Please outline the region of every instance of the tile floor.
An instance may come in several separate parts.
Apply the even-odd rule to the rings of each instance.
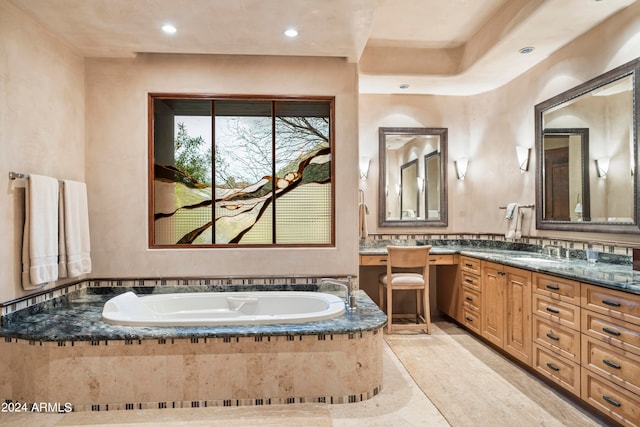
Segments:
[[[272,427],[302,426],[317,427],[365,427],[512,426],[596,426],[605,424],[591,416],[457,326],[443,321],[434,322],[432,335],[409,334],[385,336],[388,345],[384,348],[384,385],[381,394],[367,401],[353,404],[335,405],[312,404],[256,407],[213,408],[101,412],[82,412],[66,414],[0,414],[0,426],[40,426],[207,426],[244,427],[249,426]]]

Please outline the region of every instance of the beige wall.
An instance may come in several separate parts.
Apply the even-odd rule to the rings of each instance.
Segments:
[[[263,57],[169,55],[142,55],[134,59],[86,59],[87,182],[89,186],[92,251],[95,277],[127,277],[287,275],[358,275],[357,201],[357,108],[357,66],[340,59]],[[336,248],[304,248],[262,249],[258,248],[193,250],[148,249],[147,130],[147,96],[148,92],[181,93],[300,95],[327,95],[336,97],[335,125],[336,209]]]
[[[370,232],[395,230],[377,230],[377,129],[381,126],[428,126],[449,128],[449,227],[437,231],[457,233],[476,232],[504,233],[506,225],[498,206],[513,201],[532,203],[535,197],[534,182],[535,155],[531,155],[531,170],[523,175],[518,172],[514,145],[534,146],[533,106],[538,103],[638,56],[640,49],[640,3],[636,3],[505,86],[488,93],[470,97],[379,95],[357,95],[357,65],[336,59],[236,57],[218,57],[179,55],[142,55],[134,59],[84,60],[7,2],[0,2],[0,162],[4,189],[0,194],[0,302],[25,295],[20,286],[20,260],[22,208],[22,191],[12,189],[6,173],[11,170],[87,181],[89,194],[94,276],[156,276],[324,274],[354,274],[357,270],[357,222],[358,152],[373,159],[368,179],[363,182],[370,213],[367,218]],[[336,226],[337,248],[315,249],[276,249],[148,250],[147,245],[147,92],[185,92],[329,95],[336,95]],[[638,243],[639,236],[549,232],[537,232],[529,219],[525,223],[525,234]],[[457,181],[452,161],[463,156],[470,158],[466,181]]]
[[[84,180],[85,166],[84,134],[85,130],[84,111],[84,71],[83,58],[52,37],[37,24],[7,1],[0,1],[0,180],[2,187],[0,200],[0,301],[7,301],[23,294],[21,286],[21,248],[24,189],[13,189],[8,177],[9,171],[47,175],[62,179]]]
[[[367,218],[369,232],[392,233],[400,232],[505,233],[507,229],[504,211],[497,208],[513,201],[528,205],[535,202],[534,106],[539,103],[613,68],[640,56],[640,3],[636,3],[587,33],[511,82],[493,91],[469,97],[454,97],[407,95],[361,95],[359,120],[360,128],[360,155],[371,158],[372,162],[368,179],[360,184],[366,187],[366,200],[371,213]],[[449,226],[445,229],[377,228],[378,143],[377,129],[384,126],[398,127],[404,126],[449,127],[449,143],[448,180],[449,188]],[[576,233],[535,230],[535,212],[529,212],[525,220],[523,234],[527,235],[636,243],[640,241],[638,236],[595,233]],[[532,148],[529,171],[523,174],[519,172],[515,150],[516,144]],[[457,181],[453,161],[465,156],[470,159],[465,181]]]

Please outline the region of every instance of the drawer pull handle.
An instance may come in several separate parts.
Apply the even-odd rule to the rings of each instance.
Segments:
[[[620,336],[621,334],[620,332],[610,329],[606,327],[603,327],[602,330],[607,333],[614,336]]]
[[[547,307],[546,310],[550,312],[555,314],[559,314],[560,312],[559,310],[549,307]]]
[[[546,336],[551,339],[555,341],[559,341],[560,338],[556,336],[551,333],[547,333]]]
[[[622,305],[619,303],[614,301],[604,300],[603,299],[602,303],[611,306],[615,307],[619,307]]]
[[[473,279],[467,278],[465,280],[466,283],[472,283],[474,282]]]
[[[551,363],[546,363],[546,366],[554,371],[556,371],[556,372],[560,370],[561,369],[557,367]]]
[[[603,359],[603,363],[615,369],[621,369],[621,367],[620,365],[608,360],[609,359]]]
[[[465,266],[470,268],[473,267],[473,264],[467,263],[465,263]]]
[[[473,322],[473,319],[472,318],[467,316],[468,317],[465,317],[466,320],[470,322]]]
[[[383,262],[385,262],[386,264],[387,260],[386,258],[382,258],[378,261]]]
[[[621,405],[621,403],[606,395],[602,395],[603,399],[608,403],[616,407],[620,407]]]
[[[466,299],[468,301],[473,301],[473,298],[469,296],[467,296]]]
[[[561,288],[557,285],[546,285],[547,288],[551,290],[558,290]]]
[[[433,258],[428,261],[432,262],[436,262],[437,260],[437,258]]]

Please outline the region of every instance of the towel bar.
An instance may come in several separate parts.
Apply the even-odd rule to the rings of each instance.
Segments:
[[[529,205],[521,205],[517,206],[520,208],[532,208],[536,206],[533,204]],[[505,209],[508,207],[506,206],[499,206],[499,209]]]
[[[23,173],[19,173],[10,171],[9,174],[9,178],[10,180],[23,179],[29,179],[29,174]],[[58,181],[59,183],[63,184],[64,182],[65,181],[59,180]]]

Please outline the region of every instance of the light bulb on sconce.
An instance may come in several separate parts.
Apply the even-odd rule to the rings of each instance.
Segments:
[[[417,177],[417,185],[419,192],[422,192],[424,189],[424,182],[425,182],[424,178],[420,177]]]
[[[528,148],[520,146],[516,146],[516,152],[520,171],[523,173],[528,170],[529,161],[530,153],[530,148]]]
[[[455,161],[454,162],[457,174],[458,179],[462,181],[463,180],[464,180],[466,175],[468,163],[468,158],[464,157],[462,157]]]
[[[360,157],[359,162],[359,166],[360,178],[362,179],[366,179],[368,175],[370,164],[370,159],[365,157]]]
[[[610,158],[608,157],[604,157],[602,158],[596,159],[596,166],[598,177],[605,178],[607,176],[610,163]]]

